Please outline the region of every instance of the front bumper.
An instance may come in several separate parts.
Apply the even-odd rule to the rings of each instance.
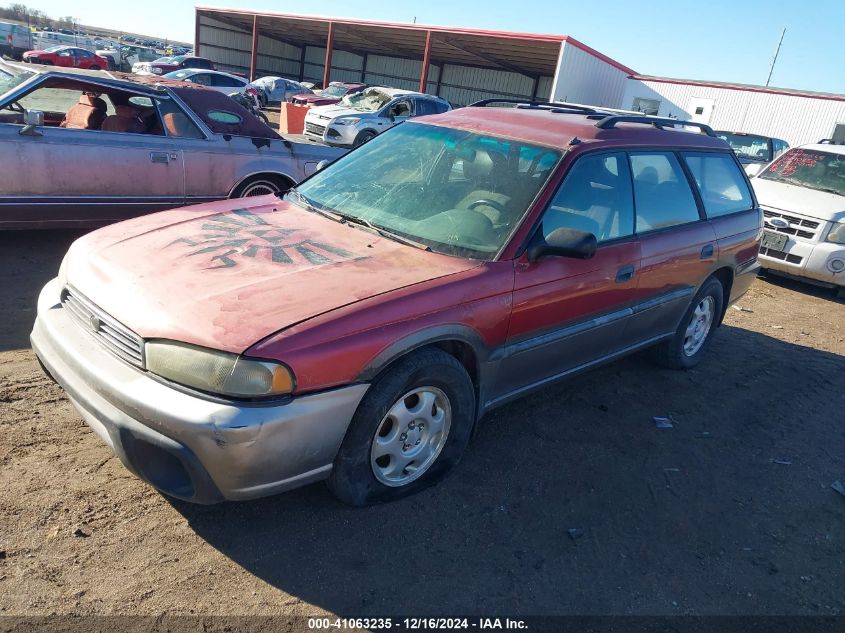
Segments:
[[[369,385],[358,384],[312,395],[297,397],[284,404],[269,404],[214,401],[171,386],[113,356],[79,325],[60,304],[60,282],[55,278],[43,288],[38,301],[38,315],[31,336],[32,347],[46,370],[64,389],[88,425],[110,446],[128,469],[166,494],[199,503],[249,499],[277,493],[326,478],[357,406]]]
[[[808,279],[828,286],[845,286],[845,271],[834,272],[831,262],[838,259],[845,262],[845,245],[840,245],[829,242],[820,242],[816,243],[800,241],[790,238],[782,251],[775,251],[768,254],[762,250],[759,257],[761,267],[785,273],[790,276]]]
[[[359,130],[355,125],[334,125],[324,120],[314,120],[310,121],[306,118],[306,128],[304,132],[306,138],[318,141],[327,145],[342,147],[349,147],[353,146]],[[322,135],[308,131],[308,122],[325,128]]]

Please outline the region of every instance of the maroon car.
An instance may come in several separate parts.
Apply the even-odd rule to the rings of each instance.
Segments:
[[[337,103],[346,95],[360,92],[367,88],[368,84],[358,83],[331,82],[327,88],[318,92],[311,94],[304,94],[298,95],[292,98],[293,103],[299,105],[315,106],[330,105]]]
[[[31,344],[47,371],[63,386],[83,417],[131,470],[167,494],[198,502],[255,498],[323,479],[344,502],[359,505],[395,499],[437,482],[459,461],[479,421],[491,409],[578,373],[647,347],[661,366],[687,370],[702,361],[729,305],[747,290],[756,273],[762,215],[748,180],[729,145],[701,123],[702,135],[674,129],[675,120],[616,114],[569,104],[495,106],[489,102],[397,125],[330,164],[280,198],[270,195],[173,210],[121,223],[88,234],[73,244],[56,277],[42,290]]]
[[[138,62],[133,65],[132,72],[139,74],[148,74],[163,75],[177,70],[186,69],[216,70],[212,61],[205,58],[199,57],[181,55],[183,56],[164,57],[151,62]]]

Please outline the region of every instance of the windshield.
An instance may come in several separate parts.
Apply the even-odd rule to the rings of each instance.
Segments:
[[[320,92],[320,95],[325,97],[340,98],[344,96],[349,91],[346,87],[342,85],[330,85],[328,88]]]
[[[766,169],[759,177],[763,179],[777,181],[835,194],[845,197],[845,155],[806,149],[793,149],[786,152]]]
[[[44,50],[44,52],[52,53],[61,51],[66,49],[68,47],[64,46],[54,46]]]
[[[504,245],[551,174],[561,155],[560,150],[439,126],[406,122],[376,137],[357,150],[339,159],[297,187],[288,199],[297,204],[348,217],[352,221],[387,231],[443,254],[485,260],[492,259]]]
[[[380,109],[391,100],[390,96],[381,92],[375,91],[367,91],[344,96],[340,104],[360,111],[369,112],[374,112]]]
[[[162,57],[155,60],[154,59],[154,63],[165,64],[169,64],[178,63],[177,59],[179,58],[175,57]]]
[[[35,76],[35,73],[0,64],[0,95],[2,95]]]
[[[182,79],[186,77],[189,77],[195,74],[195,72],[190,70],[177,70],[179,71],[174,71],[164,74],[162,78],[175,79]]]
[[[727,132],[716,132],[717,136],[728,142],[738,157],[759,161],[768,162],[772,159],[771,152],[769,146],[769,140],[767,137],[749,134],[739,134]]]

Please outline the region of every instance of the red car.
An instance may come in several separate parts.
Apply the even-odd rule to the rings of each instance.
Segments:
[[[367,88],[368,84],[358,83],[331,82],[327,88],[318,92],[311,94],[304,94],[298,95],[292,98],[292,102],[298,105],[316,106],[331,105],[339,102],[346,95],[360,92]]]
[[[35,50],[25,52],[22,57],[25,62],[93,70],[104,70],[109,68],[109,61],[85,49],[68,46],[57,46],[44,50]]]
[[[284,195],[231,200],[164,212],[99,229],[74,242],[56,277],[42,290],[31,341],[46,370],[62,385],[84,418],[132,471],[167,494],[197,502],[255,498],[325,479],[338,498],[356,506],[399,498],[440,480],[460,459],[479,421],[491,409],[585,370],[647,347],[662,366],[686,370],[703,359],[729,304],[745,293],[756,274],[762,216],[750,184],[730,147],[702,123],[702,135],[673,129],[676,120],[620,115],[568,104],[525,104],[506,108],[486,103],[407,122],[380,135],[322,169]]]

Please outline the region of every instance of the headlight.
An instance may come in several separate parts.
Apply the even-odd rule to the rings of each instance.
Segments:
[[[177,383],[211,393],[234,397],[249,398],[284,395],[292,392],[295,384],[293,374],[283,364],[271,361],[251,359],[238,355],[174,341],[152,341],[145,344],[146,368],[153,373]]]
[[[340,118],[331,122],[335,125],[343,126],[344,125],[355,125],[362,119],[353,117],[349,117],[347,118]]]
[[[162,74],[162,69],[157,67],[154,67],[151,69],[154,74]]]
[[[845,244],[845,222],[836,222],[829,232],[827,237],[827,241],[838,244]]]

